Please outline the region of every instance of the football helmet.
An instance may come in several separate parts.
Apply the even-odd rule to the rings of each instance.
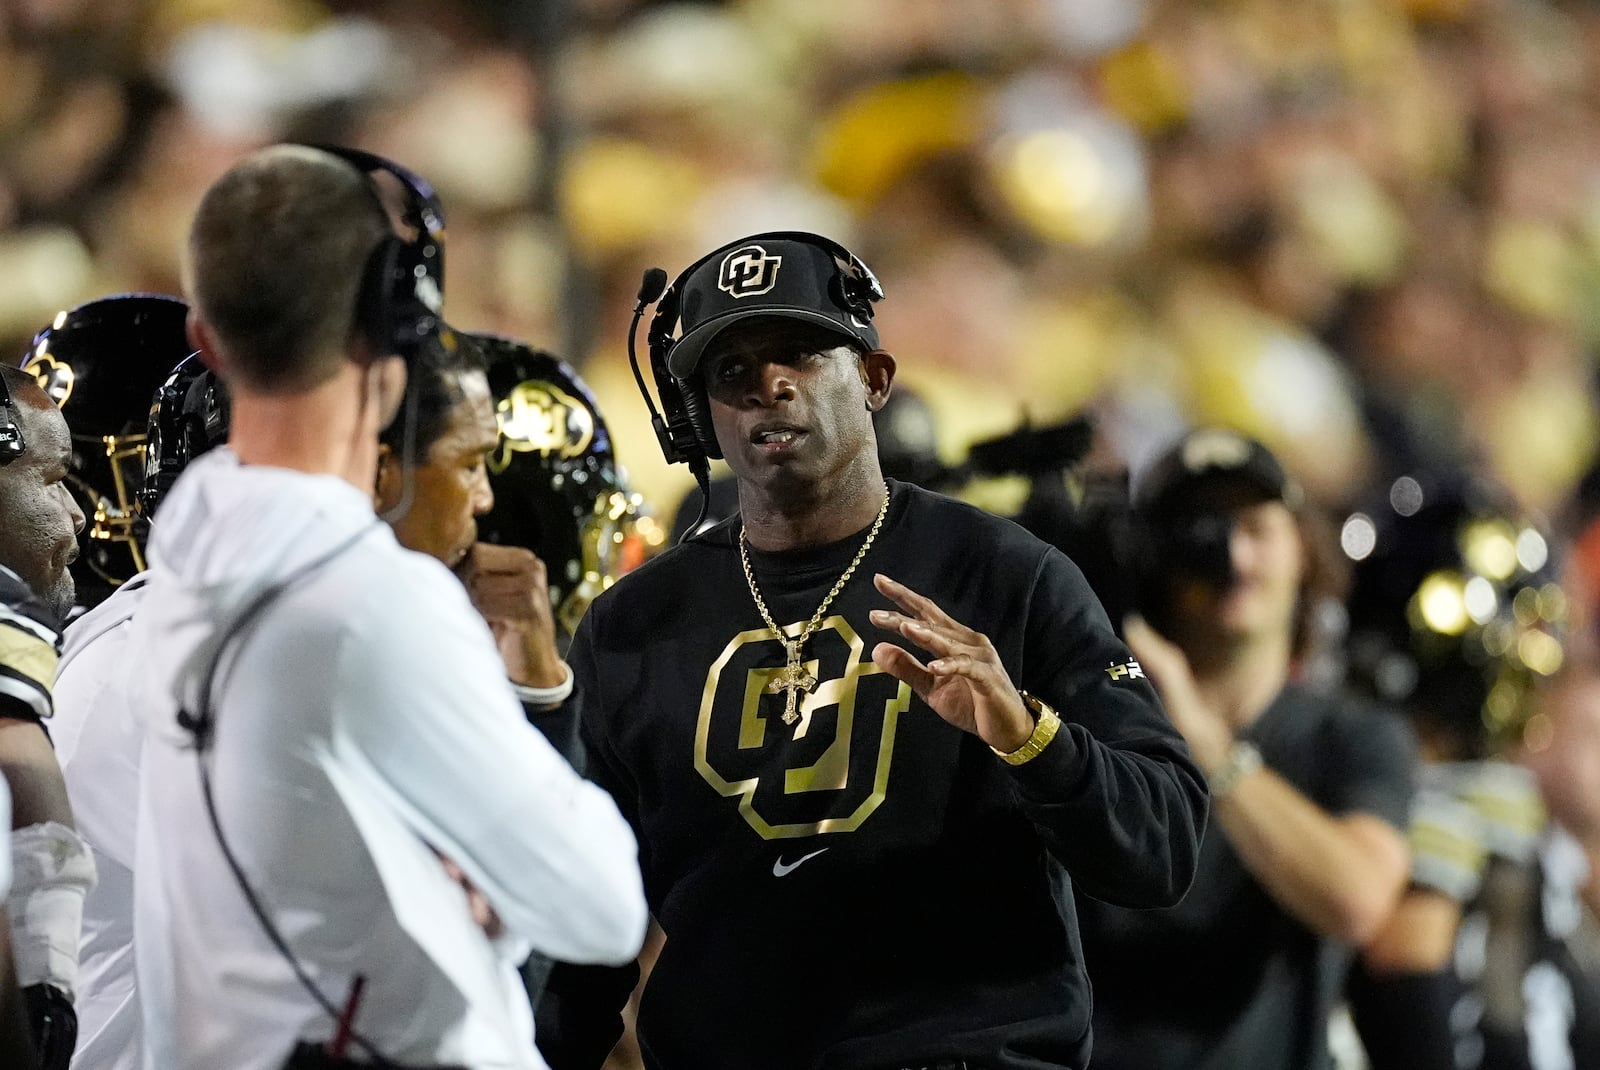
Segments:
[[[1340,546],[1353,563],[1347,652],[1350,683],[1409,712],[1425,727],[1444,734],[1457,759],[1476,759],[1500,753],[1519,740],[1534,710],[1537,684],[1556,673],[1563,663],[1568,601],[1558,583],[1553,543],[1542,524],[1518,510],[1503,491],[1475,476],[1454,474],[1402,476],[1391,484],[1386,497],[1343,521]]]
[[[189,463],[206,452],[227,441],[231,412],[228,393],[218,376],[204,365],[196,353],[177,365],[158,387],[148,405],[145,462],[139,485],[140,511],[146,520],[154,516],[163,498]]]
[[[89,521],[80,535],[80,556],[74,567],[82,601],[92,603],[145,567],[144,544],[147,524],[137,505],[145,466],[146,424],[154,390],[193,350],[186,335],[187,305],[175,297],[152,294],[125,294],[98,299],[59,313],[34,339],[21,362],[62,410],[74,441],[68,483]]]
[[[593,598],[664,543],[665,531],[642,510],[642,497],[628,488],[624,471],[617,464],[609,432],[591,391],[568,363],[517,341],[489,333],[467,336],[482,349],[501,436],[487,469],[496,504],[479,522],[480,537],[489,542],[524,546],[545,562],[552,604],[559,627],[569,638]]]

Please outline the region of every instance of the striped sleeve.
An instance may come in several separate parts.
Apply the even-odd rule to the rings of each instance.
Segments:
[[[53,711],[51,694],[55,681],[61,642],[51,614],[15,575],[7,573],[0,576],[0,716],[29,720],[41,720],[50,716]]]

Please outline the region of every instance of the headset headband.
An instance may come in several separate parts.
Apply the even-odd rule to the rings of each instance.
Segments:
[[[317,145],[313,147],[346,160],[365,173],[384,172],[396,178],[411,195],[406,221],[443,246],[446,226],[443,207],[433,187],[416,172],[382,156],[361,150],[331,145]]]
[[[426,342],[435,338],[448,349],[454,349],[454,336],[442,318],[444,275],[445,216],[441,202],[429,183],[411,170],[376,154],[340,146],[311,146],[342,159],[365,174],[370,183],[375,172],[385,172],[398,180],[406,194],[403,222],[418,229],[411,239],[392,234],[378,243],[364,272],[359,300],[358,316],[376,345],[414,362]]]

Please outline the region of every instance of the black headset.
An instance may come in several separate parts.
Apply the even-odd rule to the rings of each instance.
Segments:
[[[831,298],[843,309],[865,323],[873,319],[873,303],[885,297],[880,282],[862,260],[839,243],[818,234],[796,231],[774,231],[757,234],[722,246],[693,262],[662,292],[667,273],[658,267],[645,271],[629,335],[629,357],[637,383],[651,413],[653,426],[667,463],[687,463],[697,478],[710,459],[722,457],[710,416],[709,398],[703,375],[696,374],[687,379],[680,379],[670,371],[669,356],[678,339],[673,336],[679,325],[682,290],[689,276],[708,262],[743,245],[768,240],[788,240],[820,247],[832,256],[837,267],[828,287]],[[634,351],[635,334],[646,305],[657,303],[647,334],[649,358],[661,405],[659,413],[644,383]]]
[[[17,411],[4,376],[0,374],[0,466],[6,466],[21,456],[25,452],[26,446]]]
[[[386,173],[398,179],[407,197],[402,220],[418,232],[410,239],[391,234],[378,243],[365,266],[357,304],[357,320],[379,351],[399,354],[411,364],[427,341],[437,338],[448,348],[454,349],[454,336],[442,318],[444,279],[445,216],[442,205],[430,184],[410,169],[376,154],[339,146],[319,145],[310,146],[345,160],[371,180],[376,173]]]

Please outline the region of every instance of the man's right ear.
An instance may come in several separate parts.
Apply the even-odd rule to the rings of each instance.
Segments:
[[[226,379],[223,363],[219,358],[212,331],[197,309],[191,306],[186,318],[186,334],[189,345],[199,354],[201,362],[209,369]]]
[[[374,512],[382,513],[395,507],[400,500],[403,488],[401,465],[397,454],[388,444],[380,442],[374,488]]]

